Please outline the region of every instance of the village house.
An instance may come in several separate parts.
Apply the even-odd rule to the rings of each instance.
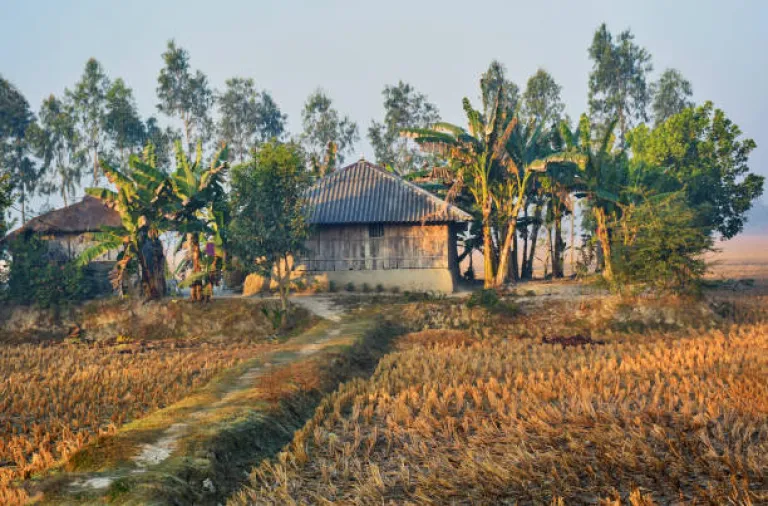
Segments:
[[[109,208],[96,198],[86,195],[81,201],[43,214],[28,221],[23,226],[10,233],[7,239],[12,240],[27,233],[33,233],[49,243],[50,260],[64,262],[77,258],[83,251],[96,244],[92,237],[92,233],[100,231],[102,226],[118,227],[122,225],[118,212]],[[99,286],[98,291],[102,292],[111,291],[108,277],[116,259],[118,251],[109,251],[92,262],[88,269]]]
[[[472,218],[468,213],[444,201],[425,190],[363,159],[323,177],[312,186],[308,195],[308,219],[313,231],[307,243],[308,253],[299,262],[306,273],[333,282],[340,288],[352,283],[358,289],[365,285],[373,288],[380,285],[386,288],[397,287],[404,290],[453,292],[460,278],[457,248],[457,234],[465,229]]]

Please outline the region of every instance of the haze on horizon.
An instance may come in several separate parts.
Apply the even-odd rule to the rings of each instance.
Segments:
[[[329,93],[337,109],[357,122],[361,137],[351,158],[374,156],[366,135],[371,120],[383,117],[382,87],[406,80],[437,105],[444,120],[462,123],[461,97],[478,100],[478,78],[492,59],[499,59],[520,88],[540,66],[550,72],[561,86],[567,114],[574,119],[587,109],[587,82],[591,64],[586,53],[595,29],[604,21],[614,34],[630,27],[638,43],[652,54],[654,81],[665,68],[674,67],[693,83],[695,102],[711,100],[759,144],[749,160],[752,171],[768,176],[768,103],[768,30],[768,3],[757,1],[729,4],[713,1],[650,1],[643,4],[605,1],[581,2],[487,2],[480,6],[457,2],[416,2],[288,1],[279,3],[231,1],[212,4],[195,0],[179,4],[141,0],[126,5],[92,1],[46,2],[6,2],[0,20],[0,72],[23,92],[35,111],[51,92],[59,96],[79,78],[88,57],[98,58],[111,78],[121,77],[132,87],[142,116],[155,115],[169,123],[155,108],[157,77],[166,43],[171,38],[190,52],[192,67],[206,73],[213,87],[221,90],[227,77],[252,77],[259,88],[268,90],[288,117],[289,133],[296,134],[301,130],[300,111],[307,96],[319,86]],[[768,196],[763,196],[761,209],[767,210]]]

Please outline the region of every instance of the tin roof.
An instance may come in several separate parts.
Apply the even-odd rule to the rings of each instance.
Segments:
[[[309,223],[317,225],[379,223],[439,223],[472,221],[471,215],[439,198],[425,190],[363,159],[353,164],[338,170],[317,181],[309,190]]]

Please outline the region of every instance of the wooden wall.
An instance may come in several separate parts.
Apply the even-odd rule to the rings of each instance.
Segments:
[[[450,253],[455,251],[455,246],[449,246],[451,235],[448,225],[394,225],[384,224],[384,237],[370,237],[368,225],[326,226],[317,228],[307,243],[309,253],[300,261],[308,271],[388,270],[395,269],[450,269],[454,262],[450,257]]]

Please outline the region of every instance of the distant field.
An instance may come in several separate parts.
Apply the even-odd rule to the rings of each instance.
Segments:
[[[714,245],[721,251],[711,254],[708,258],[713,264],[710,276],[716,278],[733,278],[738,279],[751,278],[761,280],[768,280],[768,235],[744,235],[725,242],[719,242]]]

